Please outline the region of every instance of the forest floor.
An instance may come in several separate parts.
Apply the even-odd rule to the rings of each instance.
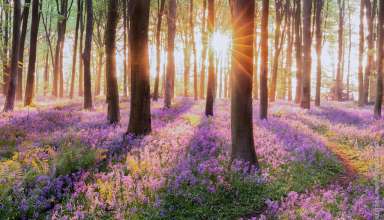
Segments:
[[[103,99],[96,100],[94,111],[82,111],[82,100],[69,100],[51,101],[39,99],[36,106],[29,108],[18,106],[15,112],[0,114],[0,218],[19,219],[41,218],[48,216],[53,219],[263,219],[384,219],[384,122],[373,118],[371,107],[359,108],[353,103],[328,102],[307,111],[287,102],[271,103],[268,121],[259,121],[258,116],[258,104],[254,103],[254,130],[255,146],[262,172],[245,174],[241,162],[229,167],[230,133],[230,103],[226,100],[217,100],[214,108],[215,116],[207,119],[203,114],[204,102],[179,97],[171,109],[162,109],[163,101],[152,102],[152,134],[139,138],[125,135],[129,116],[129,102],[126,98],[121,101],[121,122],[117,125],[108,125],[106,119],[106,105]]]

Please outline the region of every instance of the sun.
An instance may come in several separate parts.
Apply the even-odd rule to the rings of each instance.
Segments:
[[[212,44],[212,47],[216,53],[221,54],[226,53],[230,50],[231,46],[231,39],[230,35],[219,31],[213,33],[211,44]]]

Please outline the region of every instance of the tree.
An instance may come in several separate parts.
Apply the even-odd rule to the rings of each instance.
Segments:
[[[84,22],[84,18],[82,15],[80,18],[80,35],[79,42],[80,40],[79,49],[79,55],[80,53],[79,60],[79,73],[78,94],[79,96],[83,96],[84,92],[84,64],[82,55],[84,40],[84,31],[85,27]],[[82,7],[83,9],[84,2],[83,0],[82,1]]]
[[[365,9],[364,11],[365,5],[365,0],[361,0],[360,7],[360,15],[359,34],[359,57],[358,76],[358,105],[362,107],[365,103],[364,94],[364,82],[363,67],[364,47],[364,17]]]
[[[80,19],[83,15],[82,14],[83,9],[81,8],[83,7],[82,0],[77,0],[77,4],[78,8],[76,20],[75,33],[73,48],[72,67],[72,71],[70,89],[70,93],[69,95],[71,99],[74,97],[74,91],[75,83],[76,71],[77,53],[78,42],[78,38],[80,23]]]
[[[208,42],[207,36],[206,23],[206,16],[207,0],[203,0],[203,10],[202,27],[201,31],[202,41],[202,55],[200,77],[200,99],[202,99],[204,98],[205,86],[205,76],[206,66],[207,46]]]
[[[274,51],[275,51],[272,69],[270,88],[269,100],[274,103],[276,96],[277,73],[278,72],[279,58],[282,48],[282,42],[283,42],[281,30],[281,24],[283,20],[284,16],[284,7],[283,0],[275,0],[275,9],[276,13],[275,24],[276,29],[275,30]]]
[[[175,65],[174,50],[175,45],[176,23],[176,0],[170,0],[168,4],[168,15],[167,19],[168,21],[168,26],[167,59],[166,81],[165,92],[165,107],[170,109],[174,91]]]
[[[155,80],[154,91],[153,100],[156,101],[158,100],[159,96],[160,73],[161,59],[161,52],[160,48],[161,38],[161,32],[162,18],[164,13],[165,5],[165,0],[161,0],[161,3],[159,5],[158,15],[157,17],[156,36],[156,76]],[[158,4],[159,2],[160,0],[158,0]]]
[[[302,30],[301,9],[301,0],[295,0],[295,32],[295,38],[296,58],[296,88],[295,103],[298,103],[297,104],[301,102],[302,94],[302,83],[303,67],[303,63],[302,42]]]
[[[128,73],[129,68],[128,67],[128,42],[128,28],[129,23],[128,16],[128,8],[127,1],[124,0],[123,3],[123,47],[124,57],[123,62],[124,70],[123,89],[123,93],[124,97],[128,97],[128,75],[131,73]],[[116,28],[117,27],[113,28],[116,29]]]
[[[320,106],[320,102],[321,82],[322,62],[321,58],[322,54],[322,46],[323,40],[322,42],[323,37],[322,26],[322,12],[324,4],[324,0],[317,0],[315,4],[315,13],[316,11],[315,18],[315,23],[316,29],[315,33],[316,37],[316,50],[317,56],[316,85],[316,91],[315,104],[316,106]]]
[[[22,23],[20,40],[19,53],[19,59],[18,64],[19,62],[18,69],[17,79],[16,90],[16,100],[22,100],[23,84],[23,77],[24,57],[24,50],[27,32],[28,20],[29,16],[30,4],[31,0],[25,0],[24,5],[24,7],[22,15]]]
[[[5,112],[13,111],[14,107],[15,96],[16,90],[16,84],[18,68],[19,49],[20,39],[20,31],[21,15],[20,17],[21,11],[21,5],[20,0],[14,0],[13,19],[12,41],[11,58],[10,73],[10,77],[8,81],[6,100],[5,102],[4,109]]]
[[[267,119],[268,111],[268,28],[269,6],[269,0],[263,0],[262,3],[262,7],[261,30],[261,38],[260,42],[261,46],[261,55],[260,76],[260,118],[263,119]]]
[[[370,82],[373,67],[374,59],[374,29],[375,9],[375,4],[372,4],[371,0],[366,0],[365,3],[367,24],[368,28],[367,45],[368,43],[367,61],[366,70],[365,68],[364,89],[364,101],[366,105],[368,102],[369,90],[371,85]]]
[[[208,61],[208,78],[207,91],[206,104],[205,115],[208,116],[213,116],[213,111],[214,93],[215,85],[214,87],[215,77],[214,56],[214,52],[212,44],[212,38],[214,30],[214,21],[215,23],[214,17],[215,15],[214,0],[208,0],[208,37],[210,44],[209,42]]]
[[[9,70],[8,62],[9,62],[8,58],[9,54],[9,32],[10,16],[11,18],[8,8],[7,10],[9,4],[9,0],[3,0],[3,4],[6,9],[4,11],[4,22],[2,26],[1,27],[3,30],[3,36],[2,43],[3,41],[2,55],[3,55],[2,59],[3,65],[2,64],[3,72],[3,94],[6,95],[8,90]]]
[[[36,63],[37,43],[38,33],[40,17],[39,12],[39,0],[33,0],[32,5],[32,18],[31,25],[30,44],[29,59],[27,76],[27,80],[25,94],[25,100],[24,105],[27,106],[32,104],[33,90],[35,82],[35,69]]]
[[[312,39],[311,32],[312,0],[304,0],[303,5],[303,77],[301,107],[307,109],[311,108],[310,107],[311,95],[311,47]]]
[[[132,10],[130,17],[130,23],[131,21],[129,32],[131,44],[131,78],[132,82],[131,89],[131,109],[128,129],[128,133],[131,133],[135,135],[144,135],[151,132],[150,98],[149,71],[148,33],[150,2],[151,0],[131,0],[129,6]],[[176,9],[176,0],[171,0],[170,5]],[[171,10],[169,13],[171,14],[176,12]]]
[[[110,0],[108,3],[108,13],[106,30],[105,37],[106,65],[106,73],[107,85],[108,93],[107,91],[108,114],[108,121],[112,124],[118,122],[120,118],[119,107],[119,100],[118,87],[116,75],[116,30],[118,22],[119,17],[118,8],[118,0]]]
[[[194,99],[197,100],[198,98],[198,93],[197,74],[197,54],[195,38],[194,16],[194,1],[192,0],[190,0],[190,21],[189,19],[190,26],[191,42],[192,46],[193,58],[193,77],[194,95]]]
[[[86,10],[87,14],[86,23],[86,29],[85,44],[83,56],[84,68],[84,108],[87,109],[92,109],[93,106],[92,101],[91,80],[91,75],[90,71],[91,65],[90,61],[91,57],[92,40],[93,30],[93,1],[91,0],[87,0],[86,3]]]
[[[258,167],[258,163],[254,146],[252,116],[252,86],[253,64],[253,59],[254,51],[253,47],[254,35],[254,23],[255,1],[241,0],[230,0],[233,26],[233,41],[232,64],[232,72],[233,76],[232,85],[231,108],[231,132],[232,142],[231,161],[238,160],[247,162],[251,165]],[[263,5],[264,7],[268,5],[268,0],[263,0]]]
[[[339,14],[339,20],[338,41],[338,48],[339,46],[338,53],[338,61],[337,65],[336,82],[336,97],[338,101],[342,101],[342,86],[343,88],[342,81],[343,76],[342,72],[342,68],[344,48],[344,27],[345,7],[345,0],[338,0]]]
[[[377,84],[376,99],[374,111],[374,115],[377,117],[381,117],[382,106],[383,90],[383,79],[384,57],[384,0],[380,0],[379,3],[379,11],[378,28],[377,32],[378,36],[378,41],[377,45],[378,49],[377,58]]]
[[[291,6],[290,1],[287,1],[287,15],[286,21],[288,22],[287,27],[288,27],[287,36],[287,41],[286,70],[287,83],[288,97],[288,101],[292,101],[292,69],[293,53],[294,33],[293,11]]]

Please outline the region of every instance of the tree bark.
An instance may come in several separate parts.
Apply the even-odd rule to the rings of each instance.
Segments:
[[[84,68],[84,109],[92,109],[93,107],[92,99],[91,82],[91,73],[90,69],[92,43],[93,27],[93,4],[92,0],[87,0],[86,3],[86,10],[87,14],[86,25],[86,29],[85,44],[83,56]]]
[[[22,24],[20,40],[19,53],[19,59],[18,64],[19,62],[18,69],[17,79],[16,92],[16,100],[22,100],[23,96],[22,97],[23,87],[23,82],[24,52],[25,43],[26,39],[27,31],[29,16],[30,4],[31,0],[25,0],[24,5],[24,7],[22,15]]]
[[[127,45],[128,37],[128,23],[129,25],[128,17],[128,13],[127,0],[124,0],[123,3],[123,41],[124,43],[123,47],[124,57],[123,61],[124,69],[124,73],[123,78],[124,76],[123,83],[123,93],[124,97],[128,97],[128,74],[128,43]],[[116,7],[118,6],[117,4]]]
[[[21,5],[20,0],[14,0],[13,15],[13,23],[12,40],[12,44],[10,72],[10,77],[8,81],[6,101],[5,100],[4,111],[6,112],[13,111],[14,107],[16,88],[16,84],[18,68],[19,49],[20,39],[21,8]]]
[[[81,16],[80,19],[80,35],[79,42],[80,40],[79,49],[79,55],[80,53],[79,60],[79,81],[78,86],[79,86],[78,90],[78,94],[79,96],[83,96],[84,92],[84,64],[82,55],[84,40],[83,41],[84,29],[84,16]],[[83,10],[84,2],[84,1],[82,0],[82,8]],[[84,9],[82,13],[83,15],[84,13]]]
[[[34,92],[33,91],[35,83],[35,75],[36,63],[37,43],[38,33],[40,16],[39,13],[39,0],[33,0],[32,7],[32,18],[31,25],[30,44],[29,59],[28,68],[27,79],[25,95],[25,100],[24,105],[27,106],[31,105]]]
[[[10,33],[9,29],[10,23],[9,21],[11,16],[9,14],[9,10],[4,10],[4,23],[2,27],[3,29],[4,34],[3,39],[3,49],[2,47],[3,52],[3,56],[2,60],[3,64],[2,63],[3,73],[3,85],[2,90],[3,88],[3,94],[6,95],[8,90],[8,83],[10,71],[9,70],[9,59],[8,61],[9,53],[9,33]],[[4,0],[3,3],[4,7],[7,7],[9,4],[9,0]]]
[[[261,38],[260,42],[261,46],[261,54],[260,75],[260,118],[263,119],[267,119],[268,113],[268,28],[269,6],[269,0],[263,0],[262,3],[262,7],[261,30]]]
[[[316,106],[320,106],[321,98],[321,88],[322,62],[321,58],[322,54],[322,46],[323,40],[322,42],[323,37],[322,26],[322,12],[324,4],[324,0],[318,0],[315,5],[316,9],[315,21],[316,31],[315,36],[316,34],[316,50],[317,56],[316,85],[316,89],[315,104]]]
[[[208,78],[207,91],[206,104],[205,115],[208,116],[213,116],[213,112],[214,94],[215,87],[214,85],[215,81],[214,50],[211,43],[210,43],[208,54]],[[214,17],[215,15],[214,0],[208,0],[208,42],[212,41],[212,37],[213,35],[215,22]]]
[[[170,0],[168,4],[168,27],[167,58],[167,67],[165,93],[165,106],[166,108],[170,108],[171,106],[173,94],[174,86],[175,65],[174,50],[175,44],[176,22],[176,0]]]
[[[144,135],[151,132],[150,98],[149,63],[148,40],[149,13],[150,9],[150,0],[133,0],[129,1],[136,6],[132,8],[132,13],[130,17],[131,26],[129,31],[131,43],[131,57],[132,63],[131,72],[132,76],[131,78],[132,82],[131,91],[131,109],[128,129],[128,133],[131,133],[135,135]],[[170,4],[170,8],[175,8],[169,12],[171,13],[175,19],[176,0],[171,0]],[[174,18],[172,22],[175,22]]]
[[[118,22],[119,17],[118,8],[118,0],[110,0],[108,6],[108,14],[106,30],[105,37],[106,64],[107,84],[108,93],[107,97],[108,109],[108,121],[112,124],[117,123],[120,119],[119,104],[119,100],[118,87],[116,75],[116,30]]]
[[[303,65],[303,77],[301,107],[305,109],[310,109],[311,93],[311,45],[312,41],[311,30],[312,5],[312,0],[304,0],[303,5]]]
[[[342,77],[342,68],[344,48],[344,21],[345,1],[343,0],[338,0],[339,14],[339,20],[338,41],[338,48],[339,46],[338,53],[338,61],[337,65],[336,82],[336,97],[338,101],[342,101],[343,88]]]
[[[368,104],[369,90],[371,85],[370,84],[370,80],[372,72],[372,68],[374,60],[374,14],[371,0],[367,0],[365,1],[366,7],[366,15],[368,30],[367,42],[368,46],[367,59],[367,63],[365,71],[364,86],[364,100],[365,104]]]
[[[289,24],[288,25],[287,44],[286,69],[287,85],[287,89],[288,101],[292,101],[292,69],[293,53],[294,33],[294,26],[293,11],[290,5],[289,7],[287,16],[289,17],[287,20]]]
[[[232,140],[231,161],[239,160],[248,163],[248,165],[258,167],[258,163],[254,146],[252,116],[252,86],[253,64],[254,25],[255,1],[241,0],[230,0],[231,6],[233,29],[233,46],[232,59],[232,72],[233,76],[236,80],[232,80],[231,113],[231,134]],[[263,0],[263,6],[266,6],[265,2],[268,3],[268,0]]]
[[[204,99],[205,85],[205,78],[206,66],[207,46],[208,43],[206,25],[207,21],[206,20],[206,16],[207,0],[203,0],[203,9],[202,28],[201,34],[202,36],[202,55],[200,77],[200,99]]]
[[[358,105],[360,106],[364,106],[365,102],[364,95],[364,77],[363,68],[364,48],[364,26],[365,0],[361,0],[360,5],[360,16],[359,35],[359,57],[358,76]]]
[[[302,88],[303,62],[302,41],[302,30],[301,9],[301,0],[296,0],[295,3],[295,37],[296,57],[296,88],[295,103],[300,103],[302,98]]]
[[[190,19],[189,23],[190,23],[191,40],[193,56],[193,79],[194,95],[194,99],[197,100],[198,98],[198,89],[197,62],[197,54],[195,37],[194,12],[194,0],[190,0]]]
[[[78,9],[77,14],[76,20],[75,33],[73,49],[72,66],[71,82],[70,89],[70,93],[69,95],[71,99],[74,97],[74,90],[75,84],[76,70],[77,54],[78,40],[78,36],[80,23],[80,19],[82,16],[82,10],[83,12],[81,0],[77,0]]]
[[[379,9],[378,30],[378,41],[377,45],[378,49],[377,58],[377,76],[376,99],[374,111],[374,115],[378,118],[381,117],[382,108],[383,88],[383,79],[384,57],[384,6],[384,0],[379,0]]]

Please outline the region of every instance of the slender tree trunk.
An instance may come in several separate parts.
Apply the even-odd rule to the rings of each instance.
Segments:
[[[106,47],[105,45],[106,57],[106,65],[107,85],[108,93],[107,97],[108,109],[108,120],[111,124],[118,123],[120,118],[119,105],[119,100],[118,87],[116,75],[116,30],[119,17],[118,8],[118,0],[110,0],[108,6],[108,13],[106,30],[105,37]]]
[[[263,119],[267,119],[268,113],[268,30],[269,4],[269,0],[263,0],[262,3],[262,7],[261,30],[261,53],[260,76],[260,118]]]
[[[200,78],[200,99],[204,99],[205,85],[205,78],[206,66],[207,46],[208,43],[206,25],[206,16],[207,0],[203,0],[203,9],[202,28],[202,46],[203,46],[202,50],[202,54]]]
[[[231,134],[232,140],[231,161],[238,160],[249,163],[248,165],[258,167],[258,163],[254,146],[252,116],[252,85],[253,63],[254,25],[255,1],[243,0],[230,0],[231,5],[232,19],[234,29],[233,32],[233,43],[232,64],[232,72],[233,76],[236,80],[232,80],[231,117]],[[263,0],[263,3],[269,1],[267,0]]]
[[[214,50],[211,44],[209,44],[208,59],[208,76],[207,93],[206,104],[205,115],[208,116],[213,116],[213,112],[214,92],[215,87],[214,84],[215,79],[214,54]],[[212,41],[212,38],[214,30],[214,21],[215,23],[214,17],[215,15],[214,0],[208,0],[208,41]]]
[[[46,53],[45,61],[44,74],[44,96],[46,96],[48,92],[49,86],[49,53],[48,49]]]
[[[292,65],[293,57],[294,29],[294,25],[293,12],[291,7],[290,5],[288,15],[286,16],[289,16],[288,23],[288,31],[287,44],[286,69],[287,85],[287,89],[288,101],[292,101]]]
[[[83,12],[81,0],[77,0],[78,10],[76,20],[75,33],[73,49],[72,66],[71,84],[70,87],[70,93],[69,95],[71,99],[74,97],[74,89],[75,85],[76,69],[77,53],[78,39],[78,35],[80,23],[80,19],[82,16],[82,10]]]
[[[322,55],[322,41],[323,37],[322,28],[322,12],[324,4],[324,0],[318,0],[315,5],[316,9],[315,21],[316,31],[315,36],[316,34],[316,49],[317,57],[316,84],[316,91],[315,104],[316,106],[320,106],[321,87],[322,63],[321,57]]]
[[[149,69],[148,35],[150,0],[132,0],[129,2],[135,5],[130,16],[130,20],[131,24],[130,29],[131,51],[132,63],[131,72],[132,76],[131,97],[131,109],[128,129],[128,133],[131,133],[135,135],[144,135],[151,132],[150,100]],[[176,0],[171,0],[170,5],[170,9],[173,8],[173,10],[170,10],[171,17],[175,18],[176,6]],[[174,18],[172,23],[176,24]]]
[[[9,10],[4,10],[4,23],[2,27],[3,29],[4,34],[3,39],[3,49],[2,47],[3,52],[3,56],[2,60],[3,64],[2,69],[3,67],[3,94],[6,95],[8,90],[8,82],[10,73],[9,68],[9,59],[8,61],[9,53],[9,29],[10,24],[9,20],[10,20]],[[8,7],[9,3],[9,0],[4,0],[3,3],[4,7]]]
[[[190,26],[191,41],[193,56],[193,79],[194,95],[194,99],[197,100],[198,98],[198,89],[197,62],[197,53],[196,46],[195,37],[194,12],[194,0],[190,0],[190,22],[189,20]]]
[[[170,108],[171,106],[173,94],[174,86],[175,64],[174,51],[175,44],[176,22],[176,0],[170,0],[168,4],[168,37],[167,48],[168,46],[167,53],[167,67],[165,93],[165,106],[166,108]]]
[[[36,63],[37,43],[38,33],[40,16],[39,13],[39,0],[33,0],[32,7],[32,21],[31,26],[30,43],[29,60],[28,67],[27,80],[25,94],[25,100],[24,105],[27,106],[32,104],[33,91],[35,83],[35,75]]]
[[[8,89],[5,103],[4,107],[4,111],[6,112],[13,111],[14,107],[16,88],[16,84],[18,68],[19,47],[20,41],[20,37],[21,9],[21,5],[20,0],[14,0],[13,11],[13,23],[12,40],[12,44],[10,72],[10,77],[8,81],[8,85],[7,89]]]
[[[84,108],[87,109],[92,109],[93,107],[92,99],[91,84],[91,74],[90,67],[92,42],[93,26],[93,4],[92,0],[87,0],[86,5],[87,18],[86,21],[86,29],[85,44],[83,56],[84,66]]]
[[[259,98],[258,78],[258,71],[259,53],[259,47],[257,35],[257,23],[259,12],[257,2],[255,2],[255,19],[254,26],[255,24],[254,33],[255,38],[254,43],[254,49],[255,53],[254,58],[254,65],[253,84],[253,98],[256,100],[260,99]]]
[[[342,69],[343,57],[344,37],[344,19],[345,1],[343,0],[338,0],[339,14],[339,20],[338,41],[338,47],[339,45],[338,58],[337,68],[336,79],[336,97],[338,101],[342,101],[343,88],[342,81]]]
[[[102,75],[103,67],[102,69],[103,63],[103,56],[104,58],[103,48],[99,48],[97,54],[97,67],[96,74],[95,91],[95,96],[99,96],[101,92],[101,85]]]
[[[367,59],[367,63],[365,71],[364,86],[364,100],[365,104],[368,104],[369,90],[371,85],[370,84],[370,80],[372,72],[372,68],[374,60],[374,15],[373,17],[374,11],[373,13],[374,8],[372,6],[371,0],[366,0],[366,15],[368,30],[367,42],[368,46]]]
[[[303,81],[302,92],[301,107],[306,109],[310,109],[311,93],[311,44],[312,38],[311,33],[312,1],[310,0],[304,0],[303,5],[303,65]]]
[[[383,90],[383,79],[384,57],[384,0],[379,0],[379,9],[378,30],[378,41],[377,45],[378,49],[377,58],[377,76],[376,99],[374,111],[374,115],[377,117],[381,117],[382,106]]]
[[[24,5],[24,7],[22,15],[22,24],[20,40],[19,53],[19,59],[18,64],[19,62],[18,69],[17,79],[16,92],[16,100],[22,100],[23,96],[22,97],[23,87],[23,77],[24,57],[24,50],[27,32],[27,29],[29,17],[30,4],[31,0],[25,0]]]
[[[81,16],[80,19],[80,35],[79,42],[80,40],[79,49],[79,82],[78,86],[79,86],[78,90],[78,94],[79,96],[83,96],[84,92],[84,64],[82,54],[84,41],[83,39],[85,26],[84,23],[84,16]],[[84,1],[82,0],[81,5],[82,3],[82,10],[83,8],[82,14],[84,14]]]
[[[275,9],[276,13],[275,24],[276,29],[275,29],[274,50],[274,59],[273,61],[270,88],[269,100],[274,103],[276,96],[277,74],[278,72],[279,58],[281,50],[280,44],[281,38],[282,40],[281,33],[281,25],[283,18],[283,1],[281,0],[275,0]]]
[[[364,47],[364,26],[365,0],[361,0],[360,5],[360,16],[359,35],[359,57],[358,76],[358,105],[362,107],[365,103],[364,94],[364,82],[363,67]]]
[[[128,97],[128,74],[128,47],[127,43],[128,39],[128,12],[127,1],[123,1],[123,32],[124,38],[123,36],[124,43],[123,50],[124,54],[124,58],[123,63],[124,61],[124,66],[123,93],[124,97]],[[117,4],[116,2],[116,8],[118,5]]]
[[[302,38],[301,7],[301,0],[296,0],[295,3],[295,37],[296,57],[296,88],[295,103],[300,103],[302,98],[302,83],[303,67],[303,63],[302,42]]]

